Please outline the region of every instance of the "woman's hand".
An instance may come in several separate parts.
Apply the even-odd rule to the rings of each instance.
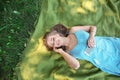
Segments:
[[[79,61],[68,53],[63,50],[62,48],[58,48],[58,49],[54,47],[54,49],[53,47],[54,51],[60,53],[60,54],[71,68],[75,69],[79,69],[80,65]]]
[[[58,49],[54,47],[53,46],[53,50],[56,52],[62,54],[60,53],[64,53],[64,50],[62,48],[58,48]]]
[[[95,47],[95,41],[94,37],[89,37],[88,42],[88,47],[92,48]]]

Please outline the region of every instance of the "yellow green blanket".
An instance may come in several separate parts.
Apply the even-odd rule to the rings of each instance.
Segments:
[[[61,23],[65,25],[70,28],[71,27],[77,25],[95,25],[97,28],[97,34],[95,35],[106,36],[120,37],[120,0],[43,0],[41,6],[41,10],[40,15],[33,34],[31,37],[29,42],[26,48],[23,53],[22,60],[18,65],[16,68],[16,73],[18,77],[18,80],[120,80],[120,77],[108,74],[95,67],[90,63],[89,62],[80,60],[81,66],[78,70],[74,70],[70,68],[69,67],[64,60],[59,54],[52,52],[48,52],[43,44],[42,39],[43,34],[47,31],[54,25],[58,23]]]

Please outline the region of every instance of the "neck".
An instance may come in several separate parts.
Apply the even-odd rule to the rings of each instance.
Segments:
[[[69,37],[65,37],[64,36],[63,41],[64,46],[68,47],[69,45],[70,40]]]
[[[68,35],[70,36],[66,37],[66,46],[67,50],[70,50],[74,48],[74,47],[77,43],[77,41],[74,35]]]

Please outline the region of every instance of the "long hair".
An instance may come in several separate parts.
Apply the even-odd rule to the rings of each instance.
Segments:
[[[59,33],[63,34],[64,37],[67,37],[69,33],[69,29],[62,24],[56,24],[56,26],[55,24],[51,30],[51,31],[55,31],[54,30],[58,32]]]
[[[59,34],[65,37],[67,37],[69,34],[69,29],[64,26],[65,25],[59,24],[57,24],[52,27],[54,28],[50,28],[52,29],[48,32],[47,31],[43,37],[43,42],[47,49],[47,50],[52,51],[53,51],[53,47],[48,46],[47,41],[46,40],[49,35],[50,34],[55,31]],[[65,52],[66,48],[65,46],[62,46],[58,48],[62,48]]]

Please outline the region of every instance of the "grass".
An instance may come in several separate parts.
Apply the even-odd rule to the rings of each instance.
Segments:
[[[0,11],[0,80],[15,80],[17,79],[15,75],[14,74],[14,70],[17,64],[21,59],[22,51],[24,50],[29,39],[34,30],[35,22],[36,21],[38,17],[40,12],[40,8],[42,1],[43,0],[0,0],[0,6],[1,4]]]

